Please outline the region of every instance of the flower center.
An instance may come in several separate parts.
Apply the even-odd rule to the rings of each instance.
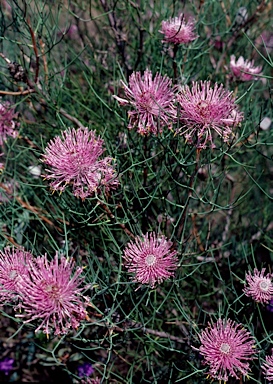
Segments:
[[[140,101],[139,103],[142,109],[146,112],[156,115],[158,115],[160,111],[160,108],[157,102],[156,103],[156,98],[154,94],[153,93],[149,91],[144,91],[140,96]]]
[[[224,354],[229,354],[231,348],[230,345],[226,343],[222,343],[220,349],[220,351]]]
[[[207,102],[208,101],[202,100],[198,103],[198,111],[200,116],[204,119],[206,119],[211,115],[209,106],[211,105]]]
[[[148,266],[152,266],[154,265],[156,261],[156,257],[152,254],[150,254],[146,256],[145,261]]]
[[[269,288],[270,284],[269,281],[263,280],[259,283],[259,287],[262,291],[267,292]]]
[[[59,287],[53,284],[49,284],[45,286],[45,291],[48,295],[48,297],[57,302],[58,301],[60,301],[61,297]]]

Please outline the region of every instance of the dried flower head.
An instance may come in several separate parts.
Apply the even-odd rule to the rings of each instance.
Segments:
[[[11,107],[9,102],[1,102],[0,105],[0,145],[2,145],[6,141],[8,136],[10,136],[14,138],[17,137],[18,133],[19,132],[15,129],[19,127],[20,123],[15,120],[17,117],[17,112],[16,114],[14,108]]]
[[[107,193],[110,189],[114,189],[119,184],[116,172],[112,165],[113,158],[106,157],[101,160],[98,159],[104,151],[103,147],[103,141],[99,136],[97,137],[94,131],[89,131],[88,128],[81,128],[77,129],[68,129],[62,133],[62,137],[58,136],[51,140],[45,150],[42,161],[51,166],[51,170],[47,169],[48,174],[43,177],[49,180],[54,180],[49,184],[54,191],[63,191],[69,183],[72,185],[74,195],[83,199],[95,193],[103,190]]]
[[[176,44],[186,44],[194,40],[198,37],[194,30],[195,30],[195,21],[192,17],[186,22],[184,14],[180,14],[178,17],[172,18],[166,21],[162,21],[161,30],[158,31],[164,35],[164,42],[170,42]]]
[[[129,118],[129,122],[128,129],[137,128],[137,132],[142,135],[157,134],[162,133],[164,125],[165,126],[171,127],[173,122],[176,118],[177,112],[175,105],[175,95],[172,86],[172,80],[166,76],[161,76],[158,72],[153,80],[152,76],[152,72],[147,69],[142,77],[140,72],[134,72],[129,79],[129,87],[122,81],[124,88],[126,99],[121,98],[117,96],[112,96],[122,105],[128,104],[135,109],[128,112]]]
[[[257,302],[264,303],[268,304],[273,297],[273,287],[271,278],[271,274],[269,273],[265,275],[265,267],[259,272],[255,267],[253,275],[250,271],[246,274],[246,280],[245,287],[243,290],[246,296],[250,297]]]
[[[18,184],[14,179],[10,179],[9,181],[5,180],[7,181],[0,183],[0,204],[7,203],[8,203],[16,196],[19,185]],[[1,162],[0,164],[1,166]]]
[[[134,241],[129,242],[129,243],[124,251],[124,255],[125,265],[129,272],[134,273],[133,281],[143,284],[148,284],[153,288],[157,282],[160,283],[169,277],[174,276],[174,272],[178,266],[177,252],[171,250],[173,243],[165,238],[165,236],[158,236],[153,232],[141,236],[137,236]]]
[[[209,325],[199,336],[201,342],[201,346],[198,350],[205,360],[205,364],[209,365],[209,370],[208,374],[215,379],[227,381],[230,376],[239,379],[239,374],[246,375],[249,373],[249,364],[247,361],[255,358],[255,340],[250,333],[240,325],[229,319],[227,320],[218,319],[218,321]]]
[[[70,328],[76,329],[82,320],[86,317],[87,298],[83,297],[82,292],[84,288],[79,288],[83,281],[80,275],[83,269],[77,268],[73,275],[74,262],[63,257],[59,259],[57,253],[55,258],[49,262],[46,255],[37,258],[30,263],[30,278],[20,281],[20,290],[24,293],[20,307],[24,312],[15,316],[26,319],[25,323],[37,321],[40,323],[36,329],[36,332],[43,328],[44,333],[49,334],[53,329],[55,335],[67,333]]]
[[[33,257],[31,253],[22,250],[6,247],[0,253],[0,303],[3,304],[9,301],[17,299],[21,293],[20,282],[25,279],[28,279],[29,275],[29,265]]]
[[[239,58],[236,63],[236,59],[234,55],[232,55],[230,61],[230,68],[232,73],[234,77],[238,79],[238,80],[245,81],[257,80],[257,77],[254,75],[261,74],[262,68],[261,66],[254,67],[254,61],[250,61],[246,60],[241,56]]]
[[[273,356],[268,356],[270,355],[266,356],[266,361],[261,367],[264,375],[267,380],[272,381],[273,381]]]
[[[187,141],[192,144],[196,145],[196,147],[204,149],[209,142],[212,148],[216,147],[213,141],[214,131],[222,138],[224,142],[228,141],[232,135],[232,129],[238,125],[243,119],[243,114],[239,111],[231,92],[224,89],[222,85],[215,84],[212,88],[209,81],[199,82],[193,82],[192,89],[187,85],[182,88],[178,96],[178,100],[180,107],[180,117],[182,125],[179,132],[184,135]]]

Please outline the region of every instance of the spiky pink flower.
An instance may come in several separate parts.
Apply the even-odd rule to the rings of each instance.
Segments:
[[[164,35],[164,42],[170,42],[176,44],[186,44],[196,39],[199,36],[195,32],[195,21],[192,17],[186,22],[184,14],[181,14],[177,17],[168,19],[167,21],[162,21],[161,30],[158,31]]]
[[[129,242],[129,243],[124,251],[124,255],[125,265],[129,272],[134,273],[133,281],[142,283],[143,284],[148,284],[153,288],[157,282],[160,283],[166,279],[174,275],[173,271],[177,269],[178,265],[177,253],[175,250],[171,250],[173,243],[162,235],[158,236],[153,232],[141,236],[137,236],[134,241]]]
[[[246,274],[246,280],[245,287],[243,290],[246,296],[250,297],[257,302],[264,303],[268,304],[273,297],[273,286],[271,276],[271,274],[269,273],[265,275],[265,267],[259,272],[255,267],[253,275],[250,271]]]
[[[88,128],[70,129],[62,132],[62,137],[58,136],[51,140],[45,150],[42,161],[51,166],[51,169],[47,169],[48,174],[43,177],[49,180],[53,180],[50,184],[53,191],[63,191],[69,183],[72,185],[74,195],[83,199],[94,194],[95,192],[108,191],[115,188],[119,184],[116,172],[112,164],[113,159],[108,157],[98,160],[104,151],[102,147],[104,142],[99,136],[97,137],[94,131],[89,131]]]
[[[142,77],[140,72],[133,72],[129,79],[129,86],[122,81],[121,82],[124,88],[126,99],[121,98],[117,96],[113,96],[122,106],[127,104],[133,107],[134,109],[128,112],[129,120],[128,130],[129,129],[137,128],[137,132],[142,135],[157,134],[162,133],[164,126],[171,127],[173,122],[176,118],[177,112],[175,105],[175,96],[174,91],[172,88],[172,80],[165,75],[161,76],[158,72],[153,80],[152,76],[152,72],[147,69]]]
[[[80,276],[82,272],[82,268],[77,268],[73,275],[74,262],[63,257],[59,259],[57,253],[54,258],[49,262],[46,255],[41,256],[30,262],[30,278],[20,281],[20,290],[24,293],[19,309],[24,311],[16,317],[26,318],[25,323],[34,322],[39,322],[35,332],[42,330],[48,335],[53,329],[55,335],[67,333],[70,328],[76,329],[82,320],[86,319],[86,308],[89,300],[82,295],[83,288],[79,287],[83,282],[83,278]]]
[[[9,102],[0,102],[0,145],[2,145],[6,141],[8,136],[10,136],[14,138],[18,136],[18,131],[16,131],[16,128],[19,127],[20,123],[15,120],[17,117],[17,113],[15,113],[15,109],[11,107]]]
[[[241,56],[239,58],[236,63],[236,60],[235,55],[232,55],[230,61],[230,68],[234,77],[238,79],[238,80],[245,81],[257,80],[257,77],[254,75],[260,74],[262,70],[261,66],[254,67],[254,61],[250,61],[246,60]]]
[[[28,278],[29,274],[29,265],[33,257],[31,253],[22,250],[6,247],[0,253],[0,301],[1,305],[9,301],[17,299],[21,293],[20,286],[21,281]]]
[[[186,141],[197,146],[195,147],[204,149],[209,142],[212,148],[215,148],[214,139],[214,133],[220,136],[224,142],[228,141],[232,135],[233,128],[237,126],[243,119],[243,114],[239,111],[231,92],[224,89],[222,85],[215,84],[212,88],[210,81],[192,82],[192,89],[187,85],[181,88],[178,96],[178,100],[180,107],[180,111],[181,127],[178,131],[186,137]]]
[[[239,379],[239,374],[246,375],[249,373],[249,363],[246,361],[255,359],[255,340],[250,333],[240,325],[229,319],[226,320],[218,319],[216,323],[209,324],[209,325],[199,336],[201,342],[201,346],[198,350],[202,356],[203,355],[205,364],[209,365],[209,369],[208,374],[215,379],[227,381],[230,376]]]
[[[265,377],[268,381],[273,381],[273,356],[268,356],[270,355],[266,356],[266,362],[261,366],[263,373]]]

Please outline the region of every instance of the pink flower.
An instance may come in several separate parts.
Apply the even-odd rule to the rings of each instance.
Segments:
[[[117,96],[112,96],[122,105],[128,104],[135,109],[128,112],[129,118],[129,123],[128,128],[131,129],[137,127],[137,132],[144,136],[152,133],[156,135],[162,133],[164,125],[165,126],[171,127],[173,122],[176,118],[177,112],[175,105],[175,95],[172,86],[172,80],[166,76],[161,76],[158,72],[153,80],[152,78],[152,72],[147,69],[142,77],[140,72],[134,72],[129,79],[129,87],[122,81],[127,99],[124,99]]]
[[[250,61],[246,60],[241,56],[239,58],[236,63],[236,59],[234,55],[232,55],[231,58],[230,63],[230,67],[233,75],[238,79],[242,81],[246,81],[257,80],[257,76],[256,78],[255,75],[260,74],[262,70],[262,67],[260,66],[255,67],[254,65],[254,61]]]
[[[49,184],[53,190],[64,191],[68,184],[72,185],[74,195],[83,199],[94,194],[94,193],[103,191],[107,192],[111,189],[115,188],[119,184],[116,172],[111,164],[113,159],[107,156],[101,160],[98,159],[104,151],[102,147],[104,141],[98,136],[97,138],[94,131],[89,131],[88,128],[80,128],[78,129],[68,129],[62,133],[62,137],[57,136],[50,141],[45,151],[43,162],[51,166],[50,170],[47,169],[48,173],[45,178],[49,180],[54,180]]]
[[[266,356],[266,361],[261,367],[265,376],[267,380],[272,381],[273,381],[273,356]]]
[[[32,259],[32,254],[23,250],[15,249],[11,249],[7,247],[0,251],[0,301],[3,305],[5,302],[13,300],[17,298],[21,292],[20,285],[21,281],[28,278],[29,274],[29,265]]]
[[[194,31],[195,27],[195,21],[192,17],[186,23],[184,14],[180,14],[178,17],[172,18],[166,21],[162,21],[161,30],[158,31],[164,35],[164,42],[171,42],[175,44],[186,44],[194,40],[198,37]]]
[[[215,146],[213,140],[214,133],[215,131],[226,143],[232,135],[232,129],[240,123],[243,119],[243,114],[239,111],[231,92],[223,89],[223,85],[215,84],[212,89],[210,81],[200,82],[193,82],[192,89],[187,85],[182,88],[178,96],[178,100],[180,107],[180,117],[182,126],[179,131],[184,135],[186,139],[190,144],[194,144],[198,148],[206,148],[208,141],[213,149]]]
[[[271,278],[271,274],[264,275],[266,270],[267,269],[263,268],[260,273],[255,267],[253,276],[250,271],[247,273],[246,278],[245,288],[243,290],[246,296],[250,297],[257,302],[264,303],[269,303],[273,296],[273,287]]]
[[[37,258],[29,263],[30,273],[30,278],[20,280],[20,290],[24,293],[22,297],[22,303],[19,308],[24,312],[15,316],[22,318],[26,318],[25,323],[37,321],[40,323],[35,332],[43,329],[44,333],[50,334],[51,328],[55,330],[54,335],[67,333],[70,328],[76,329],[82,320],[86,319],[86,308],[88,304],[87,299],[82,296],[82,291],[84,288],[79,287],[84,280],[80,276],[82,269],[78,268],[72,277],[74,262],[63,257],[59,261],[57,253],[55,258],[49,262],[46,255]]]
[[[20,123],[15,121],[17,117],[17,113],[14,112],[14,108],[10,107],[10,103],[8,102],[2,102],[4,103],[0,103],[0,145],[4,145],[2,144],[7,140],[7,136],[10,136],[14,138],[18,135],[16,128],[19,127]]]
[[[133,281],[143,284],[148,284],[153,288],[156,282],[160,283],[166,279],[174,275],[173,271],[177,269],[178,265],[177,252],[171,250],[173,243],[165,238],[165,236],[158,236],[153,232],[144,235],[135,237],[135,241],[131,241],[127,246],[124,252],[125,265],[129,272],[134,273]]]
[[[216,323],[209,325],[199,336],[201,344],[199,351],[204,358],[205,364],[209,365],[209,370],[208,374],[213,378],[226,381],[231,377],[239,378],[238,374],[247,375],[249,372],[249,364],[246,360],[251,360],[255,358],[255,354],[254,350],[255,346],[255,341],[251,334],[239,324],[229,319],[227,320],[218,319]]]

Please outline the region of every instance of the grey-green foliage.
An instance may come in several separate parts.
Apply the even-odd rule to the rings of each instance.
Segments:
[[[58,362],[58,348],[70,344],[70,360],[64,366],[78,383],[73,358],[92,362],[98,375],[106,382],[131,383],[197,383],[206,382],[201,357],[191,346],[199,347],[198,334],[207,324],[208,320],[228,316],[247,327],[256,336],[262,360],[269,351],[272,329],[269,312],[241,294],[245,273],[250,267],[271,267],[272,231],[272,130],[263,131],[259,127],[263,117],[272,118],[271,82],[272,78],[272,52],[264,46],[260,33],[270,30],[272,11],[268,1],[193,1],[188,4],[177,1],[56,1],[36,1],[2,2],[0,50],[4,55],[1,59],[0,90],[12,92],[2,97],[15,105],[20,114],[20,133],[16,141],[10,138],[3,149],[6,166],[0,180],[1,193],[11,181],[14,198],[0,205],[1,245],[23,246],[35,254],[46,253],[54,256],[56,249],[76,259],[79,265],[83,265],[91,301],[89,317],[76,334],[71,334],[56,342],[39,341],[44,351],[39,360],[53,365]],[[198,39],[188,46],[180,46],[176,58],[180,83],[202,80],[222,83],[236,94],[245,117],[229,145],[218,141],[215,149],[201,151],[200,159],[196,165],[196,149],[185,142],[184,138],[168,130],[161,136],[144,138],[127,129],[128,120],[126,108],[119,106],[112,94],[124,95],[119,80],[127,81],[133,71],[149,69],[173,77],[172,48],[161,42],[163,36],[158,33],[162,20],[182,12],[194,15],[197,22]],[[28,166],[41,164],[40,160],[48,141],[69,126],[76,126],[78,122],[95,130],[105,139],[106,154],[115,158],[121,186],[109,196],[94,197],[81,201],[74,197],[69,187],[61,195],[51,192],[47,182],[30,174]],[[137,236],[150,230],[162,233],[172,240],[178,250],[179,264],[176,277],[153,289],[132,283],[122,264],[122,251],[130,239],[123,226]],[[231,82],[229,61],[232,54],[255,60],[256,65],[263,65],[264,80],[246,83]],[[29,83],[16,82],[11,78],[4,57],[21,65],[27,72]],[[250,20],[243,28],[235,20],[240,7],[246,7]],[[253,372],[251,382],[262,382],[258,360],[252,364]],[[11,95],[20,89],[28,90],[32,85],[36,92],[21,96]]]

